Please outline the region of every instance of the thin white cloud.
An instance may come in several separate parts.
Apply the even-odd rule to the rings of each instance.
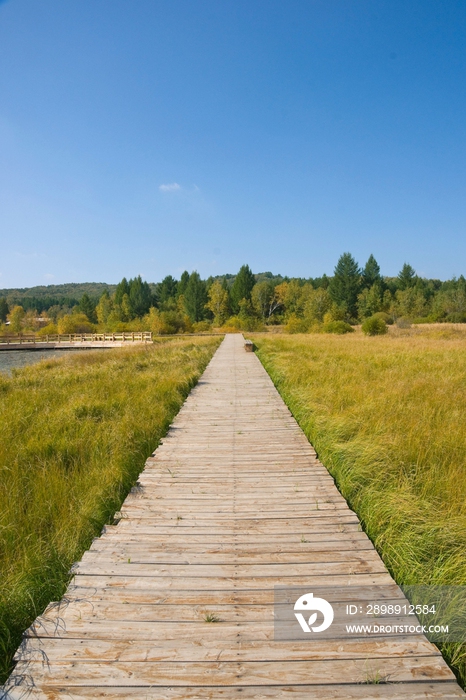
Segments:
[[[163,192],[172,192],[177,191],[181,189],[181,187],[178,183],[174,182],[176,183],[165,184],[161,184],[158,189]]]

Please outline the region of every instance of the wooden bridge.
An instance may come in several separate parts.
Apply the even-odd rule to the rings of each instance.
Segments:
[[[6,699],[17,700],[22,697],[75,700],[136,698],[161,700],[254,698],[333,699],[403,698],[412,700],[465,697],[437,649],[423,635],[342,638],[338,630],[318,642],[274,639],[274,586],[302,586],[311,591],[317,586],[339,586],[347,592],[358,586],[387,585],[401,595],[373,547],[275,389],[254,353],[246,353],[241,335],[228,335],[183,407],[162,444],[148,460],[138,484],[122,506],[118,524],[108,527],[74,568],[75,575],[62,602],[50,606],[30,628],[17,655],[17,665],[4,691]]]
[[[12,335],[0,336],[0,350],[41,350],[60,349],[112,347],[120,347],[130,343],[135,344],[147,343],[152,341],[152,332],[121,332],[119,333],[104,333],[94,334],[90,333],[51,335],[39,336],[34,334],[28,335]]]

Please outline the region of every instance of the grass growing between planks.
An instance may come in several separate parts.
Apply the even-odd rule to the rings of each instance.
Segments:
[[[287,404],[318,453],[321,460],[335,478],[340,490],[356,513],[397,582],[401,584],[466,584],[466,332],[433,329],[417,329],[412,333],[366,338],[360,334],[337,336],[314,335],[255,337],[261,360]],[[465,686],[466,681],[466,645],[448,644],[441,649]]]
[[[219,338],[171,339],[149,346],[70,354],[63,358],[44,361],[16,372],[13,378],[0,377],[0,682],[5,681],[11,669],[12,656],[21,640],[21,634],[50,601],[60,599],[66,587],[70,567],[83,553],[120,506],[147,460],[220,343]]]

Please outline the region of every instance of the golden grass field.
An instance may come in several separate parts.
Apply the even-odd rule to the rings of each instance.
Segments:
[[[120,506],[144,465],[218,346],[221,338],[190,338],[161,341],[149,346],[70,354],[63,358],[46,360],[18,371],[11,379],[0,376],[0,618],[0,682],[5,680],[11,668],[11,657],[21,640],[21,634],[50,601],[60,599],[65,589],[71,564],[79,558]]]
[[[466,332],[460,327],[450,327],[446,325],[414,327],[406,330],[390,329],[389,335],[367,338],[359,332],[343,336],[315,335],[253,335],[260,358],[287,404],[318,453],[321,460],[335,478],[339,489],[359,516],[365,529],[399,584],[466,584]],[[464,683],[466,678],[466,646],[450,644],[442,650]]]

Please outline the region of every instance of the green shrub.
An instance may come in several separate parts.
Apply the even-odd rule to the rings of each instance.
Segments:
[[[206,320],[201,320],[203,321],[194,322],[193,325],[193,332],[197,333],[202,332],[206,332],[210,330],[211,330],[211,324],[210,322]]]
[[[38,331],[36,335],[40,337],[42,337],[48,335],[54,335],[58,333],[58,329],[55,323],[49,323]]]
[[[317,321],[313,321],[308,327],[307,332],[310,333],[321,333],[323,332],[324,324]]]
[[[188,317],[175,310],[161,311],[152,307],[149,312],[138,325],[140,325],[158,335],[172,335],[185,332],[192,332],[192,324]]]
[[[344,321],[339,320],[337,321],[332,321],[324,324],[323,329],[325,333],[342,334],[354,332],[354,328],[348,323]]]
[[[226,331],[227,332],[236,332],[240,330],[241,330],[242,326],[241,321],[238,317],[239,316],[232,316],[226,321],[222,329]]]
[[[284,328],[285,333],[304,333],[308,330],[306,322],[302,319],[298,318],[295,314],[291,314]]]
[[[365,335],[373,336],[386,334],[388,329],[385,320],[374,315],[363,322],[362,326],[362,330]]]
[[[445,319],[446,322],[455,323],[465,323],[466,321],[466,313],[464,312],[455,312],[447,315]]]
[[[96,326],[90,322],[84,313],[72,313],[64,316],[58,320],[58,330],[59,334],[69,334],[90,333],[94,333],[96,330]]]
[[[255,332],[265,331],[265,325],[262,319],[252,316],[241,319],[241,326],[243,330],[250,332],[257,331]]]
[[[394,322],[393,317],[387,313],[380,311],[381,312],[377,312],[372,316],[375,318],[380,318],[384,320],[387,325],[392,325]]]

